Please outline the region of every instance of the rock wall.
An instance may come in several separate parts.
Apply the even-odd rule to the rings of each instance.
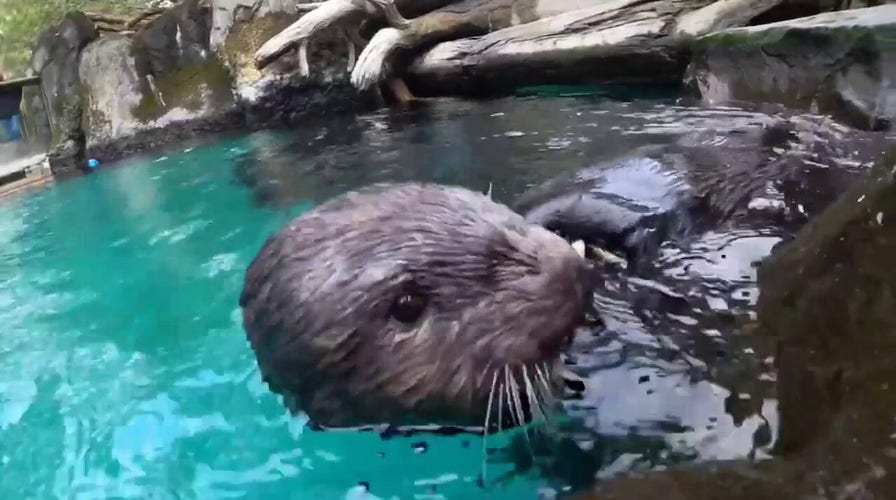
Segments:
[[[39,37],[32,59],[32,72],[41,76],[42,86],[29,88],[23,96],[22,112],[32,137],[45,138],[51,149],[51,165],[56,176],[85,170],[86,156],[106,161],[187,135],[245,126],[258,127],[296,123],[309,113],[355,108],[363,101],[348,83],[347,44],[339,31],[316,38],[311,54],[316,66],[313,79],[300,76],[296,56],[288,55],[263,70],[255,69],[251,56],[265,40],[299,18],[294,0],[183,0],[133,33],[99,35],[92,21],[81,12],[70,13],[58,24],[50,27]],[[49,110],[45,108],[42,94],[47,94]]]
[[[740,102],[781,104],[789,108],[826,114],[860,129],[875,130],[888,129],[896,115],[896,88],[892,84],[896,79],[896,3],[881,6],[820,14],[799,19],[743,28],[730,29],[706,35],[697,41],[685,81],[699,93],[706,102],[714,104],[728,104]]]
[[[23,96],[22,110],[26,129],[50,134],[47,141],[52,147],[49,160],[54,173],[68,173],[83,161],[84,136],[80,122],[82,107],[80,99],[71,97],[80,95],[79,57],[81,50],[99,36],[92,22],[82,13],[74,12],[67,15],[58,23],[52,26],[39,37],[31,58],[30,71],[41,78],[41,89],[32,86]],[[46,97],[46,109],[40,92]]]

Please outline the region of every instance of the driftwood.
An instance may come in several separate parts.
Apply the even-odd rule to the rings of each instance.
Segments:
[[[403,25],[382,29],[375,34],[360,56],[352,74],[351,81],[358,89],[367,89],[389,78],[389,60],[402,50],[421,51],[443,41],[488,34],[495,31],[595,5],[606,0],[546,0],[523,2],[516,0],[464,0],[410,20]]]
[[[427,0],[330,0],[318,3],[298,21],[265,43],[255,54],[256,66],[262,68],[293,47],[298,46],[302,74],[308,76],[307,43],[314,34],[326,29],[342,29],[350,48],[349,64],[352,85],[364,90],[384,83],[402,100],[413,98],[402,80],[408,77],[416,87],[442,94],[474,89],[479,85],[492,86],[532,84],[589,79],[605,82],[657,82],[679,80],[687,62],[687,47],[693,38],[715,30],[743,25],[785,0]],[[358,27],[366,22],[383,26],[367,43],[359,36]],[[355,49],[364,48],[355,62]]]
[[[782,0],[724,0],[717,2],[702,0],[596,0],[592,6],[495,31],[481,37],[456,40],[440,44],[416,59],[408,69],[414,81],[439,92],[485,85],[496,87],[565,81],[596,80],[604,82],[640,83],[677,83],[687,62],[687,45],[693,38],[712,31],[745,24],[755,16],[779,4]]]

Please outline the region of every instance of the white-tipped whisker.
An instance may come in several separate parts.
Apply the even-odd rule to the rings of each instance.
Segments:
[[[510,383],[512,386],[512,393],[514,397],[514,401],[519,417],[519,424],[523,431],[525,439],[531,455],[534,459],[534,453],[528,433],[528,429],[526,429],[526,424],[524,421],[524,414],[519,393],[520,389],[515,376],[511,374]],[[530,417],[531,415],[531,407],[530,409]]]
[[[547,374],[548,370],[544,365],[540,365],[536,367],[537,376],[544,388],[544,392],[545,396],[550,398],[549,404],[553,405],[556,401],[556,398],[551,387],[548,382],[548,378]]]
[[[503,384],[499,384],[498,393],[498,415],[497,419],[498,427],[498,433],[502,432],[503,426],[503,415],[504,399],[504,395]]]
[[[527,367],[523,364],[522,369],[522,374],[526,392],[530,407],[530,413],[534,418],[536,409],[541,418],[546,419],[545,415],[538,400],[538,396],[528,375]]]
[[[485,421],[483,428],[483,462],[482,466],[483,482],[486,482],[487,470],[486,472],[487,462],[487,440],[492,404],[498,375],[498,371],[496,370],[493,375],[487,406]]]
[[[512,385],[509,370],[507,366],[505,366],[504,369],[505,380],[504,387],[507,397],[508,409],[510,413],[511,421],[513,421],[516,417],[516,423],[522,426],[522,420],[521,416],[517,416],[513,397],[511,393],[512,389]]]

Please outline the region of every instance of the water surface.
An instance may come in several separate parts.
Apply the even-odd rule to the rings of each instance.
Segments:
[[[298,418],[290,418],[261,381],[242,332],[237,304],[244,269],[264,239],[291,217],[333,195],[370,182],[417,179],[459,184],[485,191],[491,183],[496,198],[508,202],[535,183],[651,143],[669,142],[687,133],[753,126],[764,116],[740,110],[699,110],[668,101],[608,102],[585,97],[467,103],[447,100],[405,112],[386,111],[355,117],[332,117],[295,130],[222,137],[105,166],[91,175],[0,203],[0,490],[7,498],[344,498],[364,482],[378,498],[523,498],[580,487],[616,471],[712,458],[763,457],[774,439],[776,414],[771,359],[748,333],[756,293],[753,267],[788,231],[774,227],[728,226],[703,235],[685,247],[667,246],[658,262],[661,273],[643,281],[610,274],[598,298],[607,326],[577,340],[571,361],[591,382],[582,398],[569,402],[572,422],[547,439],[521,446],[519,436],[492,437],[489,477],[510,476],[484,491],[476,482],[482,467],[482,440],[475,436],[380,436],[372,432],[313,432]],[[843,152],[836,178],[857,176],[879,136]]]

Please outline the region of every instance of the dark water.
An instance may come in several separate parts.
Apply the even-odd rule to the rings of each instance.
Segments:
[[[287,414],[262,384],[240,327],[237,303],[243,270],[263,240],[292,216],[337,193],[376,181],[423,180],[461,184],[484,192],[491,184],[495,198],[508,203],[534,184],[650,144],[670,143],[686,137],[721,147],[730,129],[750,129],[768,121],[767,116],[732,109],[700,110],[668,101],[612,102],[587,97],[511,99],[478,103],[444,100],[411,109],[311,122],[299,129],[220,138],[106,166],[92,174],[0,205],[0,324],[4,325],[0,354],[0,490],[10,498],[353,498],[360,483],[369,484],[371,498],[522,498],[577,489],[617,471],[709,459],[766,456],[777,432],[774,375],[767,349],[749,335],[757,291],[753,264],[799,225],[775,226],[749,218],[722,222],[691,241],[664,246],[654,272],[637,277],[609,271],[597,301],[606,325],[578,338],[569,362],[589,381],[585,393],[567,403],[571,419],[549,433],[490,437],[489,488],[476,484],[483,462],[482,440],[475,436],[397,436],[386,439],[372,432],[315,432]],[[816,201],[853,180],[882,148],[885,137],[845,133],[835,127],[833,134],[843,143],[820,162],[808,147],[797,152],[807,169],[797,194],[783,201],[809,212],[820,208]]]

